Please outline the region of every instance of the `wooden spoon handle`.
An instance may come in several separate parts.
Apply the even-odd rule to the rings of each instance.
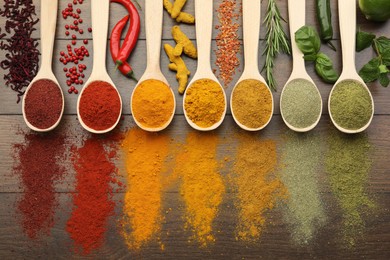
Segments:
[[[292,75],[300,71],[305,70],[305,66],[303,57],[303,53],[299,49],[295,41],[295,32],[303,26],[305,25],[305,0],[288,0],[288,8],[290,28],[291,45],[293,58],[293,70]]]
[[[92,31],[93,41],[93,54],[94,52],[93,61],[93,73],[104,74],[106,73],[106,54],[107,38],[109,15],[109,0],[91,0],[91,16],[93,32]]]
[[[160,60],[161,38],[162,34],[163,12],[163,1],[157,0],[159,1],[153,0],[145,0],[145,29],[146,35],[147,57],[147,71],[151,71],[155,72],[160,71]]]
[[[41,13],[40,17],[41,37],[41,68],[45,68],[45,70],[51,71],[52,62],[53,50],[55,35],[57,15],[58,0],[41,0]]]
[[[261,9],[261,1],[243,0],[242,4],[243,10],[243,29],[244,47],[245,69],[255,72],[258,72],[258,48],[260,31]]]

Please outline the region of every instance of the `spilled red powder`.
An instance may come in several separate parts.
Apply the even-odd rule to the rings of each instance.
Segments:
[[[73,201],[74,205],[71,216],[66,225],[66,229],[73,241],[77,252],[83,255],[86,255],[103,245],[108,224],[109,217],[114,215],[115,202],[113,200],[113,192],[112,183],[119,183],[116,179],[116,175],[118,171],[112,159],[116,157],[116,145],[118,136],[110,135],[104,139],[99,136],[93,136],[87,139],[80,148],[72,147],[72,160],[74,168],[76,172],[76,191],[73,195]]]
[[[23,231],[29,238],[34,239],[38,238],[40,234],[49,234],[51,228],[54,224],[55,209],[59,205],[55,193],[55,183],[63,178],[65,170],[61,163],[64,159],[65,149],[65,135],[51,132],[53,133],[38,134],[32,133],[26,134],[24,142],[19,144],[14,144],[14,152],[13,156],[17,164],[14,168],[14,173],[19,175],[23,192],[21,200],[18,203],[18,210],[21,215],[21,223]]]

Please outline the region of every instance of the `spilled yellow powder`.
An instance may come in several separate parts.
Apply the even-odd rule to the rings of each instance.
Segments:
[[[236,239],[246,241],[255,241],[260,237],[263,229],[266,224],[266,218],[265,214],[269,211],[273,209],[277,201],[286,199],[287,195],[287,190],[279,179],[275,174],[275,170],[277,163],[276,143],[272,140],[265,140],[248,134],[238,136],[239,143],[233,168],[232,180],[237,193],[237,199],[236,204],[239,211],[238,216],[239,219],[236,231]]]
[[[215,240],[213,229],[213,222],[217,215],[219,206],[221,204],[223,196],[225,192],[225,187],[221,176],[219,172],[220,165],[216,158],[216,151],[219,140],[218,136],[213,133],[195,133],[193,132],[188,134],[183,150],[176,158],[175,172],[182,178],[181,194],[185,203],[186,213],[186,228],[192,230],[194,239],[198,241],[203,248]]]
[[[163,134],[149,133],[137,128],[133,128],[127,133],[125,138],[122,143],[122,147],[124,154],[127,182],[127,190],[124,201],[124,216],[122,222],[122,234],[127,245],[131,249],[139,249],[155,236],[159,236],[161,229],[162,215],[161,210],[162,176],[165,159],[169,151],[169,136]]]

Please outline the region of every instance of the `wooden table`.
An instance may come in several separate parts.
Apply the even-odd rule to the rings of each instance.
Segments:
[[[221,206],[219,215],[215,221],[216,230],[221,231],[216,234],[216,243],[207,248],[199,248],[197,244],[188,242],[188,232],[183,229],[183,206],[178,189],[164,194],[164,208],[174,208],[173,213],[168,215],[163,226],[163,233],[169,231],[170,235],[164,241],[165,250],[161,251],[158,244],[153,241],[139,252],[129,251],[117,231],[115,219],[110,219],[110,228],[106,236],[106,242],[102,248],[92,256],[96,258],[128,258],[132,256],[148,259],[161,258],[221,258],[225,259],[236,258],[296,259],[309,258],[344,259],[390,259],[390,177],[389,173],[390,135],[390,90],[381,87],[377,82],[369,85],[375,99],[375,117],[367,132],[375,148],[373,168],[369,177],[368,189],[379,207],[378,213],[368,219],[364,236],[353,249],[346,249],[341,247],[337,238],[340,219],[340,210],[334,200],[325,173],[320,173],[324,178],[320,178],[321,194],[328,218],[327,225],[319,231],[313,242],[306,246],[298,246],[291,241],[289,231],[279,209],[272,211],[272,224],[267,225],[264,233],[258,242],[250,244],[236,241],[234,236],[235,216],[231,211],[234,194],[227,193]],[[71,241],[64,227],[70,213],[71,198],[70,194],[74,189],[74,176],[71,172],[64,182],[56,186],[60,205],[56,216],[58,220],[52,230],[52,234],[39,243],[32,242],[23,234],[17,220],[15,204],[21,196],[22,191],[18,177],[11,174],[14,161],[11,155],[12,144],[23,140],[23,136],[15,134],[20,129],[28,131],[21,114],[21,104],[16,104],[16,94],[4,86],[4,79],[0,99],[0,255],[0,259],[55,258],[80,258],[69,251]],[[68,95],[65,83],[65,76],[62,71],[63,65],[58,62],[60,50],[65,50],[69,40],[64,38],[64,28],[65,22],[59,14],[69,1],[61,0],[59,6],[53,66],[54,71],[65,93],[65,115],[58,131],[72,131],[76,143],[85,133],[76,119],[76,107],[77,95]],[[134,125],[129,108],[130,95],[135,83],[115,71],[113,62],[107,57],[107,66],[109,73],[121,93],[125,118],[120,127],[124,129]],[[324,113],[318,126],[314,131],[325,137],[331,126],[326,106],[331,86],[323,83],[314,72],[312,64],[306,66],[310,74],[318,85],[324,101]],[[182,109],[182,96],[176,95],[178,104],[174,121],[166,132],[173,138],[182,139],[191,130],[185,121]],[[278,92],[274,93],[275,104],[279,104],[280,91],[290,74],[292,64],[290,56],[280,55],[276,62],[275,73],[278,85]],[[129,61],[139,78],[145,68],[145,33],[143,25],[145,18],[141,11],[142,26],[139,42]],[[332,51],[323,44],[322,50],[331,57],[337,70],[341,71],[341,61],[337,9],[337,1],[331,1],[335,33],[337,52]],[[269,126],[259,134],[267,138],[273,138],[280,144],[280,136],[288,130],[281,120],[279,107],[276,105],[274,117]],[[358,24],[362,29],[380,35],[390,36],[390,23],[376,24],[367,22],[358,10]],[[240,131],[233,121],[229,110],[226,119],[217,132],[221,137],[234,138],[232,133]],[[125,9],[116,4],[111,4],[109,30],[126,14]],[[174,23],[164,11],[163,42],[174,44],[170,31]],[[167,70],[168,60],[164,52],[161,52],[161,66],[164,74],[172,85],[176,87],[175,74]],[[357,68],[361,68],[374,54],[371,48],[356,54]],[[307,1],[307,24],[316,26],[314,1]],[[81,8],[85,24],[90,24],[90,1],[85,1]],[[232,83],[225,88],[229,96],[233,86],[242,71],[243,56],[240,52],[241,64]],[[195,27],[182,24],[182,29],[195,41]],[[287,0],[278,1],[283,17],[287,17]],[[191,72],[195,73],[196,61],[184,58]],[[184,11],[194,14],[194,1],[188,1]],[[264,47],[265,28],[261,27],[260,52]],[[87,68],[86,79],[91,71],[92,57],[86,60]],[[39,16],[40,8],[40,0],[34,0]],[[262,2],[262,18],[264,15],[267,1]],[[121,200],[123,193],[115,193],[115,199]],[[259,57],[259,66],[264,65],[264,57]],[[39,38],[40,32],[39,28],[32,36]],[[212,53],[212,64],[215,69],[215,54]],[[223,0],[214,0],[215,8]],[[0,51],[0,59],[4,59],[5,51]],[[117,212],[121,210],[121,204],[117,203]],[[215,39],[211,49],[216,50]],[[4,72],[0,70],[0,78],[3,79]],[[214,28],[213,39],[218,34]],[[231,155],[228,150],[222,150],[227,155]],[[88,46],[92,53],[92,41]],[[242,29],[238,32],[242,40]],[[218,22],[215,13],[214,24]],[[1,18],[0,23],[4,24],[5,20]],[[144,1],[138,0],[143,7]],[[228,172],[221,172],[225,177]]]

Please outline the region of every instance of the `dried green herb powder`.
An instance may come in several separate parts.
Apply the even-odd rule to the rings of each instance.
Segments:
[[[351,247],[355,245],[357,239],[361,236],[364,231],[365,222],[362,215],[367,212],[367,209],[374,207],[374,203],[369,199],[366,189],[368,179],[368,175],[371,169],[372,163],[370,156],[370,145],[369,140],[366,134],[348,135],[333,130],[328,138],[328,151],[326,155],[326,170],[329,176],[331,186],[334,194],[342,210],[344,231],[343,233],[347,247]]]
[[[369,93],[365,87],[360,83],[356,81],[352,80],[344,80],[337,84],[332,93],[330,101],[330,110],[333,120],[340,126],[346,129],[352,130],[356,130],[361,128],[365,126],[369,121],[371,117],[373,110],[371,102],[371,98]]]
[[[305,244],[309,243],[315,234],[317,229],[323,227],[326,222],[326,217],[320,195],[318,181],[321,170],[321,156],[323,152],[323,146],[319,134],[309,133],[302,134],[289,131],[283,138],[283,146],[281,152],[281,160],[283,163],[281,170],[281,179],[289,191],[289,196],[285,210],[284,215],[292,230],[292,239],[299,244]]]
[[[283,95],[281,99],[281,112],[284,119],[287,123],[294,127],[299,128],[305,128],[310,126],[314,124],[318,119],[321,113],[321,97],[316,88],[314,84],[307,80],[303,79],[295,79],[288,84],[283,91]]]

